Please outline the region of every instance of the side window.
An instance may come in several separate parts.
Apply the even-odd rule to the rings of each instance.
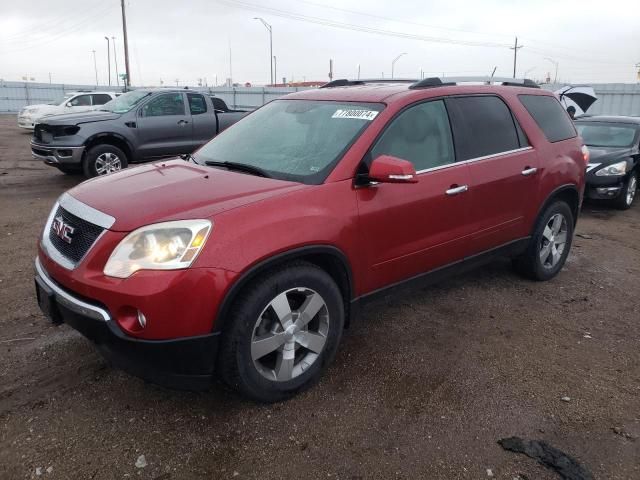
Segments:
[[[221,98],[215,97],[211,97],[212,103],[214,107],[215,110],[224,112],[228,112],[229,110],[225,102]]]
[[[452,124],[458,160],[462,161],[510,151],[520,148],[520,143],[514,120],[510,111],[502,99],[495,96],[470,96],[468,97],[454,97],[447,99],[447,106],[452,116]]]
[[[393,156],[410,161],[418,172],[427,169],[453,163],[455,159],[452,137],[446,108],[442,99],[423,103],[409,108],[394,119],[376,143],[371,152],[372,159],[384,154]]]
[[[207,105],[203,96],[198,94],[192,94],[187,94],[189,105],[190,111],[192,115],[196,115],[204,113],[207,111]]]
[[[156,97],[143,106],[143,116],[146,117],[162,116],[185,115],[185,107],[182,93],[174,93],[172,94],[162,94]]]
[[[93,105],[102,105],[110,101],[111,100],[111,96],[107,94],[94,94],[92,95],[93,99]]]
[[[573,123],[560,103],[555,97],[544,95],[518,95],[520,100],[542,131],[549,142],[556,142],[575,137],[577,134]]]
[[[76,106],[91,106],[91,96],[89,95],[80,95],[70,100],[71,106],[75,107]]]

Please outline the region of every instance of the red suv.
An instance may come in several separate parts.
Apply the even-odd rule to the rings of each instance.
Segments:
[[[436,78],[417,82],[335,81],[320,89],[297,93],[263,106],[185,159],[158,162],[83,183],[58,198],[45,225],[36,262],[36,290],[41,309],[55,322],[65,322],[85,335],[118,367],[156,383],[192,389],[207,387],[216,375],[247,396],[260,401],[279,401],[311,386],[335,355],[343,330],[363,302],[402,284],[433,280],[500,255],[512,256],[517,269],[532,279],[547,280],[557,275],[568,255],[583,193],[588,152],[556,97],[525,82],[498,85],[445,83]]]

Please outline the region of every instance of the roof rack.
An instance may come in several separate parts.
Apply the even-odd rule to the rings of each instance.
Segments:
[[[515,86],[535,88],[540,88],[535,82],[529,79],[520,79],[505,77],[477,76],[470,76],[468,77],[445,77],[441,78],[437,77],[427,78],[419,81],[413,84],[408,88],[412,89],[427,88],[445,86],[458,85],[462,83],[482,83],[488,85],[498,83],[504,86]]]
[[[327,83],[318,88],[328,88],[348,86],[355,86],[368,84],[375,83],[414,83],[418,81],[415,79],[377,79],[359,79],[355,80],[343,79],[337,79]]]

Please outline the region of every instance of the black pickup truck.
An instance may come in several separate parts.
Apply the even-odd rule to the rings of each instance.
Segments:
[[[191,153],[249,112],[228,109],[221,99],[185,89],[141,89],[126,93],[90,112],[50,116],[35,125],[31,146],[33,156],[68,174],[83,172],[87,177],[103,175],[120,170],[133,163]]]

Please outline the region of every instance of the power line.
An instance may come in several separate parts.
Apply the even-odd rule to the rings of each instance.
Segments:
[[[235,0],[214,0],[218,3],[233,7],[264,12],[279,17],[342,29],[382,35],[428,42],[469,46],[501,48],[508,48],[510,44],[493,42],[481,42],[429,36],[411,34],[400,32],[336,21],[324,18],[294,13],[274,8],[257,5],[246,2]]]

